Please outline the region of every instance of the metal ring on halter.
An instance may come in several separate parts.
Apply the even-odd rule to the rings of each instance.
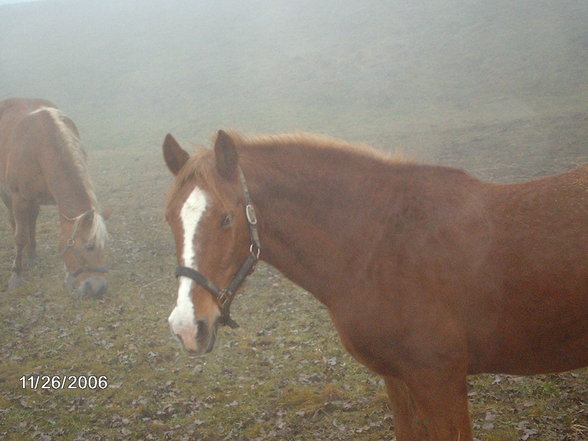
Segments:
[[[250,250],[250,254],[254,255],[256,259],[259,259],[260,254],[261,250],[258,246],[252,243],[251,242],[249,252]],[[255,252],[254,250],[255,248]]]

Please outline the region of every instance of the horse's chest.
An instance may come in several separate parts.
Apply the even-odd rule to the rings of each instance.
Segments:
[[[440,363],[465,363],[467,356],[466,352],[465,337],[460,326],[457,326],[454,317],[442,308],[431,306],[427,310],[417,311],[423,314],[402,314],[397,311],[403,309],[399,304],[389,304],[382,302],[369,307],[365,304],[338,311],[332,311],[331,315],[345,348],[359,361],[375,372],[383,376],[404,374],[415,363],[428,366]]]
[[[398,369],[396,362],[398,359],[396,355],[397,349],[394,340],[393,332],[383,323],[375,320],[367,321],[359,321],[352,319],[347,319],[338,318],[332,315],[332,317],[344,347],[352,356],[374,372],[381,375],[393,375]]]

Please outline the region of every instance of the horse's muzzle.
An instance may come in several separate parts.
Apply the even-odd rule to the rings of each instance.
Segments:
[[[88,298],[99,298],[103,296],[107,291],[107,281],[104,277],[96,276],[91,276],[81,281],[77,289],[78,294],[83,297]]]
[[[217,324],[210,327],[207,320],[198,320],[196,323],[196,328],[195,330],[187,328],[182,329],[178,332],[172,331],[177,339],[181,342],[184,349],[191,355],[200,355],[211,352],[214,347],[216,336]]]

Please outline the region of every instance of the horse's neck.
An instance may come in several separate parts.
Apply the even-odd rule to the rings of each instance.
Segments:
[[[262,259],[278,269],[290,279],[312,293],[322,302],[328,305],[332,296],[348,288],[346,280],[356,271],[361,271],[369,259],[369,252],[373,247],[374,229],[381,228],[377,223],[378,214],[374,213],[375,207],[369,207],[369,195],[361,195],[362,183],[353,182],[356,177],[350,177],[351,181],[329,177],[327,170],[319,168],[314,170],[293,171],[286,177],[274,172],[271,177],[257,175],[251,184],[253,204],[258,208],[262,224],[260,233]]]
[[[49,191],[57,204],[59,213],[66,217],[75,217],[92,208],[95,204],[95,197],[87,182],[87,177],[84,176],[85,170],[78,169],[74,162],[71,152],[67,151],[58,152],[61,159],[57,161],[45,161],[43,168]]]

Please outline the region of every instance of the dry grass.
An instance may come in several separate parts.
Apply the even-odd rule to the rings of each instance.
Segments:
[[[174,252],[171,236],[162,220],[162,202],[170,180],[161,160],[159,150],[147,151],[104,151],[91,153],[91,168],[102,205],[115,209],[109,224],[111,236],[111,293],[102,300],[77,300],[63,290],[60,258],[55,248],[57,236],[57,217],[53,208],[45,209],[39,222],[40,262],[19,291],[1,293],[0,312],[0,438],[8,440],[293,440],[372,440],[393,439],[393,424],[381,381],[348,356],[341,347],[325,309],[307,293],[283,279],[272,268],[262,265],[236,300],[233,310],[242,327],[237,330],[222,329],[215,352],[202,358],[190,358],[172,341],[165,321],[175,301]],[[477,438],[494,441],[535,440],[579,441],[587,438],[586,397],[588,393],[588,374],[587,370],[564,374],[528,378],[488,375],[470,378],[471,412]],[[46,375],[107,375],[109,387],[102,391],[22,389],[19,377],[35,373]],[[0,225],[1,280],[7,280],[12,250],[8,223]]]

